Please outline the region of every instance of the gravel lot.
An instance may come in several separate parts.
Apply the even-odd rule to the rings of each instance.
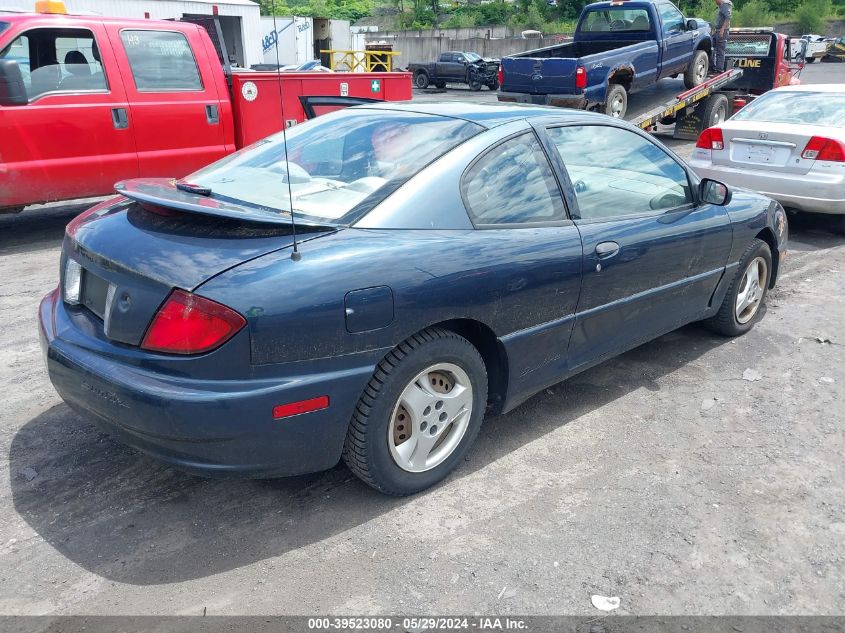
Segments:
[[[845,419],[845,243],[817,217],[792,221],[789,258],[762,320],[746,337],[729,341],[690,325],[541,393],[510,414],[487,420],[469,461],[440,487],[408,499],[385,498],[359,483],[343,466],[312,476],[253,482],[211,481],[185,475],[114,443],[62,404],[46,377],[37,338],[35,314],[39,299],[57,283],[59,250],[65,223],[86,204],[51,205],[0,219],[0,379],[4,395],[0,434],[0,614],[452,614],[457,613],[598,614],[590,604],[591,593],[621,597],[620,614],[845,614],[845,508],[843,423]],[[809,66],[803,80],[845,81],[845,64]],[[634,113],[679,88],[671,81],[631,100]],[[490,99],[493,94],[453,90],[446,96]],[[691,143],[672,143],[687,156]]]

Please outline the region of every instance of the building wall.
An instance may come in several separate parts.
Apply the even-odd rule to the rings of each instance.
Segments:
[[[313,51],[313,22],[311,17],[275,17],[275,28],[276,38],[273,37],[274,29],[274,18],[263,16],[261,22],[263,35],[262,40],[263,63],[276,64],[276,47],[278,42],[279,61],[282,65],[293,64],[302,64],[314,58]]]
[[[212,3],[176,0],[64,0],[69,13],[87,13],[113,17],[144,18],[146,12],[153,19],[179,18],[186,14],[197,15],[212,15]],[[215,3],[221,16],[238,16],[241,20],[244,64],[247,66],[263,62],[262,41],[262,30],[260,22],[260,11],[257,3],[243,4],[226,4],[224,0]],[[29,11],[34,9],[35,0],[0,0],[0,6]]]

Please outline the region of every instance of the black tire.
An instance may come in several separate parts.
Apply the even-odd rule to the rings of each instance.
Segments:
[[[414,78],[414,84],[417,88],[421,89],[425,89],[429,86],[430,80],[429,76],[427,72],[423,70],[420,70],[415,73]]]
[[[628,96],[624,86],[617,84],[611,84],[608,88],[606,99],[603,110],[604,113],[615,118],[624,118],[627,111],[627,102]]]
[[[708,329],[724,336],[733,337],[742,335],[749,331],[762,315],[772,271],[772,257],[770,249],[767,243],[758,239],[754,239],[745,250],[733,279],[728,289],[718,312],[712,317],[703,322]],[[742,324],[738,319],[735,311],[737,295],[740,289],[740,285],[746,271],[751,263],[760,256],[765,261],[767,268],[761,296],[756,311],[750,320]]]
[[[441,89],[441,90],[446,88],[446,82],[442,80],[436,80],[435,83],[436,88]]]
[[[480,91],[483,85],[479,79],[475,78],[470,78],[467,83],[468,83],[470,89],[474,91]]]
[[[386,494],[399,496],[413,494],[438,483],[463,461],[479,431],[485,411],[487,396],[487,374],[484,361],[474,346],[456,333],[439,328],[428,328],[404,341],[395,348],[380,362],[357,404],[347,434],[343,450],[343,459],[355,475],[372,487]],[[468,425],[460,441],[444,461],[430,470],[419,472],[410,472],[400,467],[393,459],[387,440],[394,408],[403,391],[419,372],[436,363],[451,363],[460,367],[468,376],[473,389],[473,407]]]
[[[839,215],[837,216],[833,216],[833,230],[837,233],[841,235],[845,235],[845,215]]]
[[[703,121],[706,128],[712,127],[726,120],[730,115],[730,106],[727,96],[722,94],[714,94],[709,97],[706,104],[703,115]]]
[[[499,89],[500,85],[498,79],[494,79],[494,80],[487,84],[488,88],[492,91],[495,91]]]
[[[693,88],[706,80],[709,64],[709,59],[707,51],[699,50],[695,52],[689,65],[684,73],[684,81],[685,87],[689,89]]]

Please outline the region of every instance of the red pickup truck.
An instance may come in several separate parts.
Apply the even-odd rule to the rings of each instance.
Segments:
[[[0,212],[17,212],[29,204],[110,194],[116,181],[136,177],[180,177],[283,128],[280,92],[284,103],[284,123],[289,126],[324,112],[368,100],[404,100],[412,98],[410,73],[324,73],[226,72],[225,55],[214,43],[214,20],[204,24],[175,21],[137,20],[45,13],[0,15]],[[57,2],[48,2],[48,10],[55,10]]]

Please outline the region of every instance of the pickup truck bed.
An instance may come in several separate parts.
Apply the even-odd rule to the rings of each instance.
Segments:
[[[689,88],[706,80],[709,52],[712,46],[708,25],[696,19],[686,19],[677,8],[667,0],[635,0],[627,2],[600,2],[587,5],[582,12],[573,42],[532,50],[502,59],[503,80],[499,100],[601,110],[613,116],[624,116],[627,106],[627,95],[665,77],[675,77],[682,74]]]

